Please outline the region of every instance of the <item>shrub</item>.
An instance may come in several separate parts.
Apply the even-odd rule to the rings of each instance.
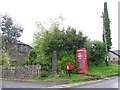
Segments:
[[[93,64],[97,65],[105,62],[105,48],[104,43],[103,43],[100,41],[94,40],[96,41],[89,41],[89,43],[86,47],[87,51],[88,61],[89,65],[93,65]]]
[[[44,70],[40,72],[40,77],[48,77],[49,76],[49,72]]]
[[[35,50],[33,49],[32,49],[29,51],[28,58],[25,63],[25,64],[30,65],[38,64],[37,63],[37,59],[36,61],[37,57],[37,54]]]
[[[2,53],[2,55],[0,55],[0,65],[6,65],[4,66],[8,65],[6,66],[10,65],[10,59],[7,54],[8,53]]]
[[[72,66],[72,73],[75,73],[76,71],[75,59],[75,55],[74,52],[66,52],[62,51],[58,53],[58,70],[59,74],[63,75],[64,74],[66,73],[66,62],[71,62]]]

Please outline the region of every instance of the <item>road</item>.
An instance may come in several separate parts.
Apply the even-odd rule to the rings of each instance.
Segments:
[[[70,88],[118,88],[118,83],[120,83],[120,76],[118,80],[118,77],[114,77],[116,78],[112,78],[108,80],[104,80],[96,82],[84,84],[85,85],[77,85]]]
[[[90,82],[86,84],[82,84],[82,86],[79,82],[79,84],[65,84],[59,85],[60,83],[53,82],[49,82],[37,81],[28,82],[12,81],[3,80],[2,83],[2,88],[46,88],[50,87],[55,88],[53,87],[58,88],[118,88],[118,77],[113,77],[115,78],[112,78],[108,80],[103,80],[95,82],[90,83],[92,82]],[[120,80],[120,77],[119,78]]]
[[[57,85],[62,84],[64,84],[64,82],[52,82],[38,81],[25,81],[27,82],[19,81],[14,81],[6,80],[2,80],[2,88],[45,88]]]

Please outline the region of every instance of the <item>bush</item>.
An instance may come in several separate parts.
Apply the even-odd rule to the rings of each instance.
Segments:
[[[104,43],[103,43],[100,41],[94,40],[96,41],[89,41],[89,44],[87,45],[86,46],[88,59],[89,66],[90,65],[96,64],[95,65],[101,64],[105,62],[105,48]]]
[[[40,73],[40,77],[48,77],[50,75],[49,72],[44,70],[45,71],[41,71]]]
[[[30,65],[38,64],[37,63],[37,59],[36,61],[37,57],[37,54],[35,50],[33,49],[32,49],[29,51],[28,58],[25,63],[25,64]]]
[[[58,53],[58,70],[59,74],[63,75],[64,74],[66,73],[66,62],[71,62],[72,66],[72,73],[75,73],[76,71],[75,59],[75,55],[74,52],[70,52],[60,51],[62,52]]]
[[[10,59],[6,53],[2,53],[4,54],[0,55],[0,65],[5,65],[6,66],[10,65]]]

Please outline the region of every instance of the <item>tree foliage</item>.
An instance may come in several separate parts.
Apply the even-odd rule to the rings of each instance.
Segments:
[[[107,46],[108,52],[111,48],[112,45],[111,38],[112,40],[111,36],[110,23],[110,21],[107,7],[107,2],[105,2],[104,5],[104,11],[103,16],[104,22],[103,20],[104,24],[104,27],[106,35],[106,38]],[[104,38],[103,41],[105,41]],[[105,38],[105,35],[104,36]]]
[[[37,57],[37,54],[35,50],[33,49],[32,49],[29,51],[28,58],[25,63],[25,64],[29,65],[33,65],[37,64],[37,59],[36,61]]]
[[[71,63],[75,64],[75,52],[74,54],[75,49],[79,47],[83,47],[85,42],[86,42],[87,37],[82,35],[84,34],[80,31],[78,33],[76,29],[69,26],[67,29],[64,29],[60,30],[59,28],[59,24],[54,23],[50,25],[53,25],[48,29],[47,29],[44,27],[41,28],[41,30],[34,34],[34,48],[36,51],[38,55],[37,59],[41,64],[45,64],[51,67],[51,63],[52,51],[56,51],[57,53],[57,57],[58,71],[63,70],[65,70],[65,62],[67,61],[71,61]],[[72,56],[69,58],[67,57]],[[61,66],[63,66],[64,64],[64,67]]]
[[[82,33],[82,32],[79,31],[77,35],[76,29],[69,27],[68,26],[67,30],[59,30],[58,27],[55,27],[54,29],[50,31],[46,31],[41,33],[36,33],[35,35],[35,39],[36,37],[35,42],[37,43],[39,42],[40,43],[39,46],[40,47],[44,50],[46,54],[48,54],[52,52],[53,50],[58,51],[63,51],[61,50],[68,51],[73,50],[77,48],[77,47],[81,47],[83,46],[85,41],[87,37],[84,37]],[[37,39],[40,38],[39,40]]]
[[[2,32],[2,48],[5,50],[9,49],[9,47],[13,42],[14,44],[19,37],[20,37],[22,32],[23,32],[23,28],[19,25],[15,24],[14,23],[11,17],[7,15],[3,15],[3,17],[1,14],[0,19],[0,29]]]
[[[85,43],[85,46],[87,50],[88,63],[93,65],[93,64],[97,65],[103,63],[105,63],[105,48],[104,43],[100,41],[95,40],[93,41],[88,41],[86,45]]]

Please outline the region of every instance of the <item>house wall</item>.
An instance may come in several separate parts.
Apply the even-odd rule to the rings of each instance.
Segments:
[[[107,53],[109,54],[109,60],[111,61],[115,61],[119,59],[120,57],[117,57],[119,56],[111,52]]]
[[[17,64],[17,63],[25,61],[27,59],[28,53],[31,48],[32,47],[27,46],[29,45],[19,44],[15,44],[11,45],[11,46],[9,50],[9,55],[11,60],[13,64]]]

